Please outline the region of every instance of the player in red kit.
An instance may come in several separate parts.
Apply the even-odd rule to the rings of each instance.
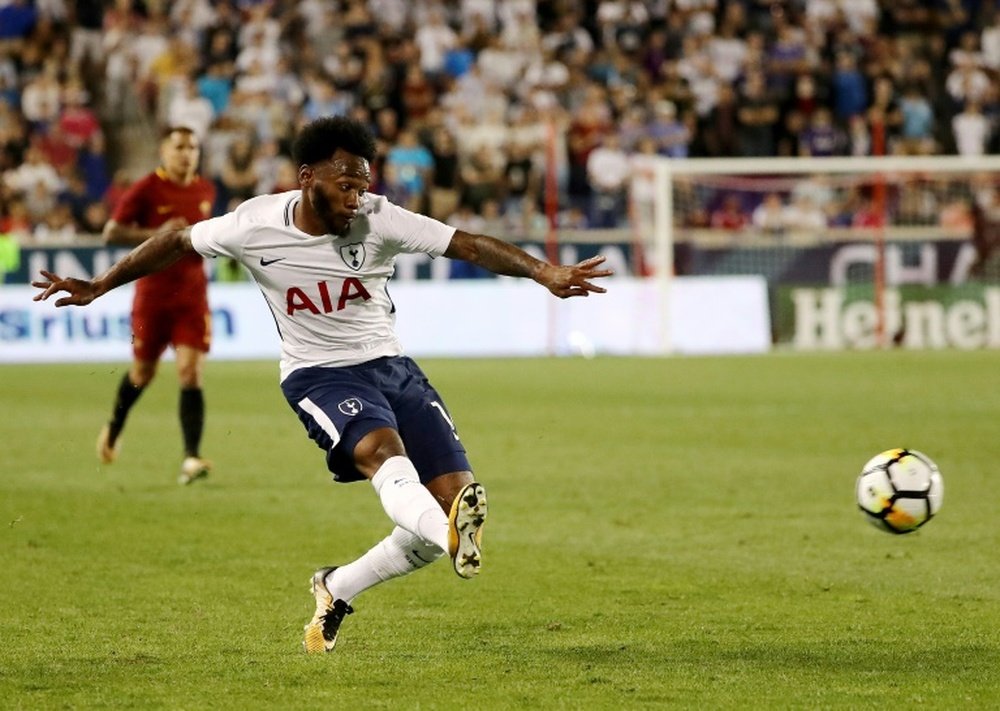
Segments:
[[[185,453],[178,482],[185,485],[208,475],[210,464],[199,455],[205,412],[202,382],[204,361],[211,339],[206,276],[201,255],[191,252],[166,269],[137,280],[132,309],[133,361],[129,370],[120,382],[111,418],[101,431],[97,443],[98,458],[107,465],[118,457],[121,435],[128,413],[156,373],[159,360],[168,346],[174,347],[180,388],[179,413]],[[159,232],[182,228],[210,217],[215,196],[213,183],[197,175],[201,142],[190,128],[174,126],[163,131],[160,147],[161,166],[138,181],[125,193],[105,227],[103,235],[106,244],[136,246]]]

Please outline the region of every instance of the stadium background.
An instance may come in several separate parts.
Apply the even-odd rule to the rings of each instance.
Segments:
[[[380,142],[374,189],[395,201],[473,231],[484,231],[518,241],[552,239],[554,229],[566,243],[613,243],[626,251],[628,273],[646,275],[641,217],[632,208],[648,156],[699,157],[988,154],[998,149],[1000,18],[993,3],[966,0],[927,4],[844,0],[755,3],[709,0],[675,2],[527,0],[408,3],[401,0],[181,2],[18,0],[0,4],[0,232],[6,235],[1,268],[9,282],[24,282],[30,275],[14,249],[91,244],[127,183],[156,165],[156,135],[165,124],[191,124],[204,139],[203,172],[219,186],[216,215],[252,195],[296,186],[288,146],[297,126],[320,115],[351,114],[371,124]],[[739,234],[751,229],[763,194],[734,201],[717,191],[678,211],[680,224]],[[976,195],[938,195],[935,221],[971,235]],[[863,208],[846,191],[819,205],[822,223],[832,227],[864,226]],[[454,279],[484,276],[462,265],[450,265]],[[242,273],[219,264],[216,280],[240,280]],[[699,263],[683,252],[675,262],[682,271]],[[789,209],[796,196],[788,189],[781,196]]]
[[[559,311],[554,300],[441,263],[401,263],[398,287],[440,286],[433,321],[450,331],[452,353],[466,334],[583,355],[638,351],[656,337],[641,212],[627,206],[648,197],[648,154],[703,158],[861,155],[995,153],[1000,31],[994,3],[957,0],[546,2],[541,0],[225,2],[0,1],[0,357],[42,332],[26,361],[83,359],[83,336],[114,334],[89,363],[0,364],[0,609],[0,705],[4,708],[234,708],[549,709],[698,708],[1000,708],[1000,588],[995,499],[999,376],[992,323],[953,279],[975,239],[975,195],[958,181],[926,203],[914,239],[889,248],[890,266],[924,281],[905,288],[946,293],[960,339],[927,340],[920,349],[861,349],[846,336],[864,314],[816,332],[818,353],[793,353],[756,341],[769,356],[420,359],[444,396],[492,500],[483,575],[463,588],[443,566],[377,589],[358,600],[333,656],[301,655],[301,626],[313,611],[305,580],[314,568],[352,558],[384,534],[384,517],[368,487],[334,487],[276,387],[275,360],[223,362],[222,342],[206,370],[206,452],[216,467],[199,488],[176,486],[176,399],[168,367],[133,414],[119,462],[99,467],[92,446],[128,357],[127,291],[111,293],[87,309],[30,309],[28,278],[40,265],[87,276],[119,257],[95,238],[123,186],[153,167],[158,126],[188,120],[205,130],[204,171],[221,187],[217,213],[250,194],[292,187],[287,143],[296,126],[316,115],[346,111],[370,121],[380,136],[379,191],[452,222],[566,257],[606,251],[620,272],[606,301],[593,297],[557,331],[573,349],[552,348],[549,330],[524,327],[527,316]],[[753,203],[723,205],[722,193],[699,188],[675,199],[679,276],[745,274],[768,281],[764,302],[791,299],[795,285],[813,290],[814,306],[870,288],[871,265],[855,264],[837,281],[831,240],[804,245],[753,228]],[[947,488],[941,515],[917,533],[895,538],[874,530],[854,509],[853,486],[859,467],[879,450],[902,445],[928,452],[942,469]],[[698,319],[728,336],[745,303],[714,291],[687,304],[722,308]],[[505,286],[504,304],[480,304],[489,319],[447,319],[495,281]],[[831,234],[865,228],[838,199],[823,217]],[[219,269],[212,289],[254,291],[238,271]],[[615,341],[572,340],[594,321],[613,322]],[[260,348],[276,348],[270,316],[258,316]],[[975,299],[997,283],[988,272]],[[717,339],[692,350],[720,352]]]

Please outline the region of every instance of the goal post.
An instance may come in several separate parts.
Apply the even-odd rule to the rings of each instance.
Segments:
[[[1000,156],[888,156],[878,157],[683,159],[656,158],[653,165],[654,202],[649,223],[641,231],[641,239],[666,301],[673,276],[762,275],[767,280],[774,344],[804,349],[911,347],[1000,347]]]

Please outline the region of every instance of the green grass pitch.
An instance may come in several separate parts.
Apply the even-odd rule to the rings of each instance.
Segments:
[[[639,359],[426,360],[422,364],[446,399],[475,468],[491,495],[482,574],[472,582],[459,580],[443,563],[359,597],[333,655],[303,655],[300,634],[313,609],[306,583],[315,567],[352,560],[391,528],[368,484],[330,483],[321,456],[279,394],[276,363],[208,363],[206,391],[209,414],[203,452],[216,463],[212,478],[185,489],[174,483],[180,458],[174,367],[168,362],[132,414],[117,464],[101,468],[92,447],[124,365],[8,366],[0,368],[3,462],[0,483],[0,708],[74,708],[603,709],[660,708],[999,708],[1000,685],[1000,353],[882,352],[754,357]],[[925,529],[894,537],[867,525],[853,503],[854,478],[867,458],[894,445],[918,448],[937,460],[946,482],[943,510]]]

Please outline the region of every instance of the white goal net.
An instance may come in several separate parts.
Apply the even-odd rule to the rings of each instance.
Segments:
[[[918,348],[1000,348],[1000,156],[978,157],[929,157],[657,160],[651,177],[655,186],[652,204],[633,204],[633,212],[652,272],[664,279],[681,276],[761,275],[767,280],[773,343],[803,349],[899,347]]]

